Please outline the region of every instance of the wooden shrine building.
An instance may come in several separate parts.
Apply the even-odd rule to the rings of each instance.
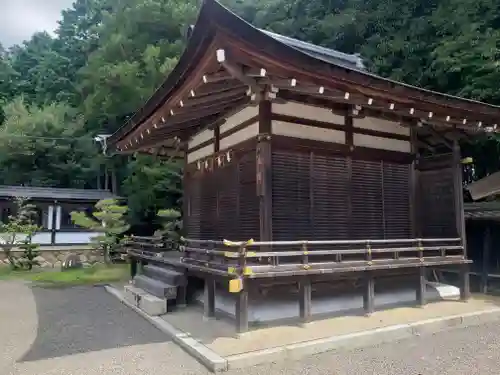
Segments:
[[[360,58],[299,41],[255,28],[214,0],[204,0],[195,26],[190,28],[187,46],[176,67],[149,101],[108,140],[118,152],[126,154],[141,153],[185,157],[184,188],[184,216],[187,242],[180,266],[205,280],[205,308],[208,315],[214,315],[215,284],[229,283],[229,289],[237,293],[235,314],[239,331],[244,331],[248,324],[248,306],[252,285],[272,285],[279,279],[286,283],[299,283],[300,316],[307,321],[311,314],[311,283],[336,280],[351,277],[363,280],[364,310],[373,311],[374,278],[403,277],[413,281],[419,303],[425,302],[425,267],[459,266],[461,270],[461,296],[466,299],[469,293],[459,143],[462,138],[480,132],[495,132],[500,118],[500,107],[437,93],[386,79],[366,71]],[[159,261],[145,252],[135,252],[132,256]]]

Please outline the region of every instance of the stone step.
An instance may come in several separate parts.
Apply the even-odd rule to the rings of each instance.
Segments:
[[[131,285],[125,285],[124,288],[125,299],[130,303],[139,308],[151,316],[163,315],[167,313],[167,303],[165,299],[159,298],[148,293],[141,289]]]
[[[159,280],[167,284],[175,286],[185,286],[187,280],[184,274],[169,268],[162,267],[154,265],[145,265],[142,272],[144,275],[150,278]]]
[[[166,283],[162,281],[151,278],[145,275],[136,275],[134,278],[134,285],[138,288],[142,289],[150,294],[159,298],[163,298],[167,300],[176,299],[177,293],[177,287]]]

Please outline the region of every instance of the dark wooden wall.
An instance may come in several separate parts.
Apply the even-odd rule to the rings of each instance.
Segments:
[[[446,154],[426,158],[419,161],[418,166],[419,171],[418,174],[418,215],[421,231],[420,236],[430,238],[437,238],[456,237],[458,234],[456,223],[456,217],[454,183],[454,176],[453,159],[451,154]]]
[[[273,150],[272,156],[273,170],[273,240],[314,239],[366,239],[407,238],[411,237],[409,182],[410,165],[385,161],[350,160],[347,156],[318,154],[306,151]]]
[[[255,148],[237,156],[229,163],[220,168],[216,168],[210,171],[197,171],[188,175],[186,181],[186,188],[188,203],[188,214],[186,226],[186,234],[189,238],[206,239],[218,239],[241,240],[253,238],[259,239],[259,202],[256,193],[256,157]]]

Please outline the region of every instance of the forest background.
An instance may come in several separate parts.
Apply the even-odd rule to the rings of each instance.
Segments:
[[[181,194],[180,165],[173,161],[160,161],[150,157],[104,156],[94,140],[95,135],[113,133],[149,98],[175,65],[186,43],[185,34],[188,25],[194,23],[199,7],[199,0],[76,0],[72,8],[64,10],[54,36],[38,32],[24,43],[5,49],[0,44],[0,184],[80,188],[111,188],[127,200],[129,210],[127,219],[136,233],[147,234],[155,229],[158,209],[177,207]],[[492,0],[224,0],[224,4],[255,26],[348,53],[359,53],[372,72],[413,85],[500,105],[500,48],[500,2]],[[464,156],[473,156],[476,179],[500,169],[499,143],[494,135],[464,146]]]

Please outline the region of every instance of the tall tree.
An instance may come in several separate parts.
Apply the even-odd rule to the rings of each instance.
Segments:
[[[89,129],[105,129],[109,132],[113,132],[126,121],[127,117],[140,107],[153,93],[176,63],[184,45],[184,31],[187,25],[194,20],[196,13],[196,0],[191,0],[180,3],[172,0],[125,0],[113,3],[112,11],[106,14],[102,23],[97,29],[99,37],[98,46],[89,58],[87,63],[80,73],[80,92],[84,100],[81,107],[88,123]]]
[[[91,138],[83,132],[83,119],[75,110],[64,104],[53,104],[40,108],[36,106],[27,104],[22,98],[18,98],[4,107],[6,120],[0,130],[0,184],[13,185],[23,185],[84,188],[95,184],[95,166],[100,157],[97,153],[97,149]]]

